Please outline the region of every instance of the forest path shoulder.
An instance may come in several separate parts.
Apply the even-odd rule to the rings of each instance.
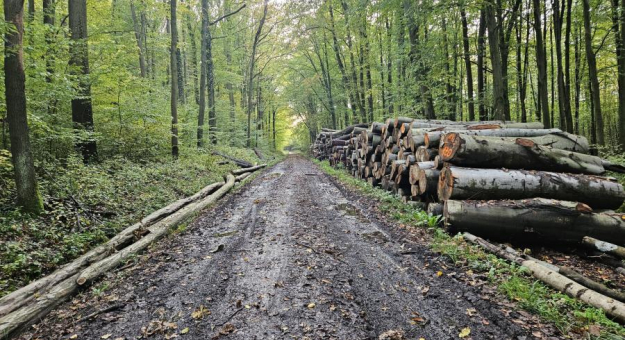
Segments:
[[[472,339],[531,339],[531,327],[521,327],[514,311],[506,316],[500,305],[491,303],[483,280],[473,287],[456,278],[451,267],[404,230],[385,223],[362,209],[356,199],[343,190],[309,160],[300,156],[289,156],[200,217],[184,232],[156,245],[139,264],[107,279],[114,282],[107,290],[102,282],[93,286],[105,291],[95,294],[89,291],[61,306],[35,327],[35,334],[25,334],[23,338],[66,339],[76,335],[75,339],[133,339],[141,337],[152,339],[167,339],[175,335],[188,339],[285,339],[298,338],[375,339],[390,331],[402,332],[410,339],[457,339],[462,330],[468,328]],[[77,323],[80,315],[87,315],[112,305],[120,307]]]

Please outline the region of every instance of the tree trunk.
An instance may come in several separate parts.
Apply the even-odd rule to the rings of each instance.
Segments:
[[[577,244],[586,236],[608,239],[625,240],[625,214],[593,213],[591,208],[582,203],[535,198],[534,199],[497,201],[465,201],[449,200],[445,201],[444,215],[446,227],[453,233],[464,231],[494,239],[509,241],[529,241],[536,243]]]
[[[332,36],[333,44],[332,46],[333,48],[337,64],[341,75],[343,87],[345,92],[347,92],[353,119],[357,116],[355,105],[355,99],[353,94],[352,87],[349,77],[347,73],[343,58],[340,53],[340,48],[335,28],[333,7],[331,3],[329,3],[330,24]],[[347,121],[344,123],[347,125],[351,123]]]
[[[622,205],[625,200],[625,191],[622,185],[610,178],[560,173],[518,170],[482,169],[452,167],[446,167],[441,173],[438,185],[438,196],[441,201],[450,199],[459,200],[469,199],[473,200],[522,199],[539,197],[585,203],[595,209],[616,209]]]
[[[497,22],[494,4],[490,3],[485,3],[485,20],[488,32],[488,39],[490,50],[493,78],[493,119],[498,120],[505,120],[506,116],[506,102],[504,90],[505,82],[499,42],[500,42],[500,27]]]
[[[551,128],[551,121],[549,111],[548,91],[547,80],[547,62],[545,52],[545,46],[543,40],[541,25],[541,0],[533,0],[534,22],[534,30],[536,37],[536,56],[538,72],[538,94],[542,116],[541,120],[546,128]]]
[[[170,0],[170,19],[171,43],[170,48],[171,96],[170,100],[172,121],[171,128],[171,134],[172,155],[174,159],[177,159],[179,155],[178,138],[178,115],[177,111],[178,93],[178,84],[179,76],[178,78],[177,56],[178,46],[177,39],[178,41],[177,27],[176,10],[177,0]]]
[[[564,85],[564,90],[566,101],[565,103],[566,115],[565,119],[567,123],[567,132],[573,133],[573,121],[572,110],[570,102],[571,98],[571,90],[570,67],[570,45],[571,25],[572,7],[573,5],[572,0],[566,0],[566,12],[567,14],[565,35],[564,44],[565,47],[564,52],[564,62],[565,60],[564,69],[565,76]]]
[[[14,175],[17,191],[17,203],[24,211],[37,214],[43,211],[43,202],[38,188],[29,136],[29,129],[27,119],[27,113],[25,87],[25,76],[23,64],[23,36],[24,32],[23,15],[23,0],[4,0],[4,7],[5,22],[15,28],[6,31],[5,35],[4,68],[5,96],[11,146],[12,160],[14,167]]]
[[[130,1],[131,18],[132,18],[135,37],[138,49],[139,60],[140,72],[142,78],[145,78],[147,74],[146,71],[146,65],[144,51],[139,23],[136,13],[135,4],[134,6],[134,1]]]
[[[614,24],[616,36],[616,50],[618,69],[618,92],[619,100],[618,115],[619,125],[618,132],[621,151],[625,152],[625,0],[613,0],[613,4],[615,15],[615,20]]]
[[[246,143],[247,147],[251,147],[251,121],[254,91],[253,90],[254,73],[255,67],[256,53],[261,33],[266,19],[268,6],[268,0],[264,0],[263,10],[263,14],[259,23],[254,39],[252,46],[252,51],[250,56],[250,60],[248,72],[247,97],[247,139]]]
[[[46,82],[50,83],[52,80],[51,76],[54,72],[54,59],[53,55],[54,37],[53,29],[55,22],[55,12],[56,7],[55,0],[43,0],[43,4],[42,8],[43,14],[43,21],[44,25],[48,26],[45,35],[45,39],[47,47],[48,52],[46,56]],[[54,105],[50,105],[48,110],[50,114],[54,111],[53,106]]]
[[[483,8],[480,12],[480,16],[478,32],[477,47],[477,85],[479,120],[488,120],[488,117],[485,106],[485,86],[484,63],[485,48],[484,43],[484,38],[486,29],[485,16]]]
[[[595,130],[597,137],[597,143],[602,146],[605,145],[604,130],[604,125],[602,113],[601,103],[599,82],[597,73],[596,56],[592,46],[592,30],[590,20],[590,9],[589,0],[583,0],[583,12],[584,32],[586,57],[588,65],[589,76],[591,95],[591,99],[594,106],[594,116]]]
[[[475,120],[475,107],[473,95],[473,81],[471,61],[470,54],[470,47],[468,33],[468,27],[465,8],[461,7],[462,32],[463,36],[463,46],[465,66],[467,81],[467,93],[469,122]]]
[[[201,41],[200,72],[199,95],[199,108],[197,132],[197,147],[204,147],[204,123],[206,107],[206,89],[207,67],[207,51],[208,29],[209,24],[208,19],[208,0],[201,0]]]
[[[559,4],[559,0],[554,0],[552,5],[555,42],[557,66],[557,77],[558,99],[559,111],[561,124],[561,128],[566,131],[572,131],[569,125],[573,123],[569,120],[571,107],[570,106],[570,97],[566,90],[566,85],[564,75],[562,55],[562,45],[561,47],[563,21],[560,13],[563,12]]]
[[[445,135],[439,150],[442,160],[460,166],[517,169],[538,170],[560,172],[582,173],[598,175],[605,173],[606,169],[621,171],[618,167],[598,157],[584,154],[541,146],[529,139],[519,138],[514,141],[500,139],[491,137],[471,136],[454,133],[450,133]]]
[[[97,160],[97,150],[96,143],[92,135],[94,127],[93,115],[91,97],[91,86],[89,78],[89,71],[87,21],[87,15],[86,0],[69,0],[69,25],[71,33],[71,38],[73,42],[70,46],[70,59],[69,63],[73,74],[79,76],[78,89],[78,97],[71,100],[72,112],[72,120],[74,124],[74,128],[79,131],[85,131],[88,136],[79,136],[79,140],[76,144],[76,148],[81,152],[84,161],[87,162]]]
[[[212,53],[212,37],[210,27],[207,27],[206,34],[206,58],[207,66],[206,64],[207,80],[208,104],[208,116],[209,134],[209,138],[212,144],[217,144],[217,138],[216,134],[217,128],[216,114],[215,97],[214,65]]]

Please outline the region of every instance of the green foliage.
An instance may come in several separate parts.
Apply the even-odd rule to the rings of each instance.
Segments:
[[[112,158],[95,165],[85,165],[76,155],[70,155],[63,161],[52,160],[38,164],[40,174],[40,185],[45,204],[45,213],[38,217],[22,215],[13,204],[14,190],[11,167],[5,152],[0,154],[0,183],[10,184],[0,194],[0,293],[4,295],[30,281],[50,272],[113,236],[121,230],[154,211],[177,199],[191,195],[206,185],[221,180],[224,174],[236,167],[232,164],[219,165],[220,157],[211,155],[209,151],[184,152],[178,161],[146,162],[139,163],[120,157]],[[220,151],[253,162],[259,162],[253,151],[224,147]],[[267,152],[268,158],[273,155]]]

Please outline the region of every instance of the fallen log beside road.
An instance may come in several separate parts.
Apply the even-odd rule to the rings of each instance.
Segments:
[[[604,311],[609,315],[621,323],[625,323],[625,303],[619,301],[599,293],[572,280],[534,259],[525,259],[512,252],[507,251],[485,240],[470,233],[463,233],[463,238],[468,241],[479,246],[496,255],[523,266],[529,270],[531,275],[555,289],[572,297],[578,299]]]
[[[106,243],[94,249],[50,275],[36,281],[0,299],[0,339],[7,339],[35,320],[41,318],[53,308],[78,291],[79,287],[84,286],[121,264],[131,256],[143,250],[152,243],[166,235],[170,229],[188,220],[225,195],[234,185],[238,181],[249,177],[250,173],[266,165],[236,170],[238,176],[229,173],[225,182],[213,183],[194,195],[177,201],[151,214],[140,222],[127,228]],[[140,238],[133,242],[136,237]]]
[[[589,236],[585,236],[582,240],[583,244],[589,247],[597,250],[617,257],[621,259],[625,260],[625,247],[620,246],[616,244],[600,240]],[[625,244],[625,240],[621,240],[620,244]]]
[[[617,240],[621,243],[625,242],[625,214],[611,213],[594,213],[590,207],[582,203],[536,198],[523,200],[481,201],[466,201],[446,200],[444,210],[445,225],[451,233],[462,232],[467,232],[498,240],[528,241],[536,243],[577,244],[586,236],[590,236],[605,239]]]

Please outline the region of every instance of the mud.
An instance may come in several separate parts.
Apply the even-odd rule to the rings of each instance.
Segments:
[[[177,337],[185,339],[359,339],[458,339],[463,329],[470,329],[467,339],[532,339],[533,326],[529,326],[507,307],[493,302],[484,277],[471,284],[457,278],[455,270],[404,229],[386,222],[366,209],[370,202],[338,186],[309,160],[296,156],[290,156],[205,213],[184,231],[158,243],[134,265],[114,273],[54,311],[21,338],[26,339],[167,339]],[[89,319],[80,318],[111,306],[118,307]]]

